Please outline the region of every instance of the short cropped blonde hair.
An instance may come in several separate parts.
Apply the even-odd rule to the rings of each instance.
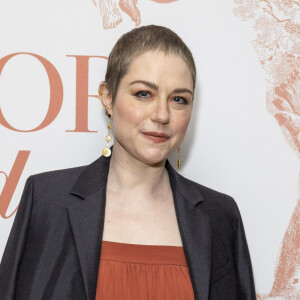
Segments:
[[[122,35],[114,46],[109,56],[105,78],[109,92],[112,98],[112,103],[114,104],[115,99],[121,79],[125,76],[132,61],[140,55],[149,50],[157,50],[162,51],[167,54],[170,53],[180,56],[187,64],[190,70],[193,81],[193,90],[195,89],[196,77],[196,66],[191,52],[187,46],[177,34],[168,28],[156,25],[149,25],[136,28]]]

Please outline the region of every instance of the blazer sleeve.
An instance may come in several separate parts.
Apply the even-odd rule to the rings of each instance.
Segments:
[[[241,215],[238,207],[235,201],[233,199],[234,205],[236,218],[235,239],[235,264],[237,277],[238,295],[238,300],[256,300],[254,279],[250,255],[247,242],[243,223]]]
[[[27,178],[23,191],[19,205],[5,249],[2,258],[0,268],[0,300],[13,300],[14,298],[15,289],[18,272],[18,266],[22,259],[26,242],[27,231],[29,226],[33,200],[33,174]]]

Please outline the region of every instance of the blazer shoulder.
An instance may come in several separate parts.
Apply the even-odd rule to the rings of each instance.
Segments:
[[[189,186],[189,188],[192,188],[198,191],[202,196],[204,200],[200,205],[202,205],[213,210],[222,210],[228,213],[234,213],[236,212],[237,204],[233,197],[232,196],[220,191],[204,185],[192,180],[185,177],[179,174],[180,179],[184,182],[184,184]]]
[[[69,192],[76,181],[80,175],[86,167],[86,165],[81,165],[83,166],[78,166],[69,168],[59,169],[37,173],[32,174],[28,177],[26,182],[31,180],[33,184],[33,197],[35,205],[40,204],[45,205],[49,205],[59,207],[65,207],[68,203],[68,202],[72,197]]]
[[[33,180],[40,183],[44,181],[48,183],[59,181],[59,182],[63,180],[64,182],[68,181],[72,181],[73,177],[75,180],[81,173],[87,165],[80,165],[82,166],[77,166],[68,168],[64,168],[60,169],[46,171],[32,174],[28,177],[32,177]]]

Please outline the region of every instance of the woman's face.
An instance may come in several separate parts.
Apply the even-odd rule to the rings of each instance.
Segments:
[[[131,64],[126,75],[121,79],[113,107],[106,106],[109,112],[112,116],[112,128],[115,140],[113,144],[119,143],[125,151],[137,159],[149,165],[154,165],[164,160],[168,155],[179,147],[183,140],[190,120],[193,104],[193,83],[191,75],[187,65],[183,59],[173,54],[165,54],[159,51],[148,51],[136,58]],[[168,136],[165,138],[156,138],[152,136],[162,134]]]

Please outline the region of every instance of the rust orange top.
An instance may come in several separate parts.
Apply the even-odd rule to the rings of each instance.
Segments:
[[[102,245],[96,293],[96,300],[179,300],[194,300],[194,295],[187,264],[182,246],[146,245],[130,244],[107,241],[102,241]]]

